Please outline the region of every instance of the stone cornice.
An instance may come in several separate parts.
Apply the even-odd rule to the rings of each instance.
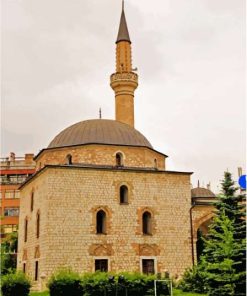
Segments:
[[[45,171],[50,168],[61,169],[74,169],[95,170],[102,170],[106,171],[123,172],[147,173],[158,174],[168,174],[187,175],[191,175],[194,173],[192,172],[185,172],[175,171],[161,170],[146,168],[131,167],[127,167],[105,166],[85,164],[73,164],[71,165],[48,165],[44,166],[41,170],[38,171],[24,182],[20,185],[18,189],[22,189],[24,187],[29,183],[35,178]]]

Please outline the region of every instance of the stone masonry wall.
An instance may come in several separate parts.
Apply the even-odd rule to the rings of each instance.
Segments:
[[[190,226],[189,212],[190,206],[190,176],[186,174],[179,174],[159,172],[121,171],[78,168],[66,167],[68,168],[48,168],[21,190],[21,206],[18,261],[18,269],[22,268],[23,262],[27,262],[26,271],[34,279],[35,253],[39,253],[39,284],[41,275],[46,277],[45,281],[58,267],[69,266],[79,272],[93,272],[95,258],[109,258],[109,270],[116,271],[140,271],[140,260],[142,256],[155,258],[157,265],[156,272],[162,272],[169,271],[173,276],[182,274],[184,270],[192,264],[191,253]],[[153,235],[142,235],[141,216],[145,209],[152,213],[153,225]],[[107,214],[107,234],[96,234],[96,214],[98,209],[103,209]],[[119,205],[119,187],[123,184],[129,187],[129,203]],[[41,215],[40,239],[35,238],[35,213],[39,208]],[[24,220],[27,215],[29,220],[28,231],[28,240],[24,244]],[[35,198],[34,211],[30,213],[30,195],[33,189]]]
[[[41,250],[44,250],[49,240],[49,235],[47,223],[49,222],[48,212],[47,210],[48,206],[47,201],[48,203],[47,195],[48,197],[48,183],[46,177],[46,173],[42,172],[39,176],[38,180],[35,180],[21,190],[20,207],[19,225],[18,242],[18,250],[17,267],[19,270],[23,270],[23,264],[26,263],[26,272],[29,277],[34,281],[35,267],[35,261],[39,261],[39,270],[44,270],[44,260],[47,260]],[[38,239],[36,236],[36,220],[38,211],[40,214],[40,235]],[[24,237],[25,219],[29,220],[28,221],[27,242],[24,242]],[[31,212],[31,197],[33,193],[33,209]]]
[[[116,166],[116,158],[115,160],[116,153],[121,152],[123,155],[124,166],[131,167],[144,167],[155,168],[163,170],[165,169],[165,156],[157,152],[144,147],[115,146],[97,145],[84,145],[86,146],[64,147],[65,148],[50,149],[46,150],[38,157],[36,169],[38,170],[48,164],[66,164],[66,157],[69,153],[72,157],[72,162],[75,163],[90,164],[105,165],[109,165]],[[156,158],[157,164],[154,163]]]

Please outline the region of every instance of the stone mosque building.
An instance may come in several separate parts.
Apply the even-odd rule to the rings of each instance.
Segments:
[[[115,94],[115,120],[97,119],[78,122],[59,133],[51,142],[48,147],[42,150],[35,156],[36,168],[35,174],[20,186],[21,197],[20,210],[18,259],[18,268],[29,275],[40,289],[44,289],[44,284],[53,272],[62,267],[69,267],[78,272],[93,272],[97,270],[118,272],[123,271],[134,271],[147,273],[168,272],[175,277],[181,276],[186,268],[192,266],[196,259],[196,230],[212,218],[212,207],[210,202],[215,196],[209,189],[197,187],[191,192],[191,172],[169,171],[166,167],[167,155],[155,150],[149,141],[138,131],[134,128],[134,92],[138,85],[138,76],[132,68],[131,42],[123,9],[116,44],[116,71],[110,76],[110,84]]]

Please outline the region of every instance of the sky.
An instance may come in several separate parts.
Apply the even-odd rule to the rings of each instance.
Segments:
[[[135,93],[135,128],[142,132],[152,144],[155,149],[169,156],[166,169],[193,172],[192,185],[197,187],[197,179],[203,187],[210,182],[213,190],[218,193],[224,171],[229,170],[237,180],[237,168],[245,166],[246,137],[245,92],[245,29],[244,0],[159,0],[150,1],[125,0],[125,12],[132,44],[133,66],[138,68],[139,86]],[[60,131],[76,122],[98,117],[100,107],[104,118],[114,119],[114,94],[109,85],[109,77],[115,70],[115,46],[121,11],[121,0],[2,0],[1,59],[2,63],[1,84],[1,156],[6,157],[12,150],[18,156],[22,156],[26,153],[36,153],[47,146]]]

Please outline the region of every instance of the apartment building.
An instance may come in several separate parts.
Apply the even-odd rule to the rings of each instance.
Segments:
[[[19,191],[18,189],[21,183],[22,183],[35,172],[35,163],[33,160],[34,154],[27,154],[23,157],[16,157],[15,153],[11,152],[9,157],[0,158],[1,177],[0,188],[0,205],[1,221],[0,219],[1,227],[1,237],[3,237],[7,234],[16,231],[18,227],[19,221]]]

